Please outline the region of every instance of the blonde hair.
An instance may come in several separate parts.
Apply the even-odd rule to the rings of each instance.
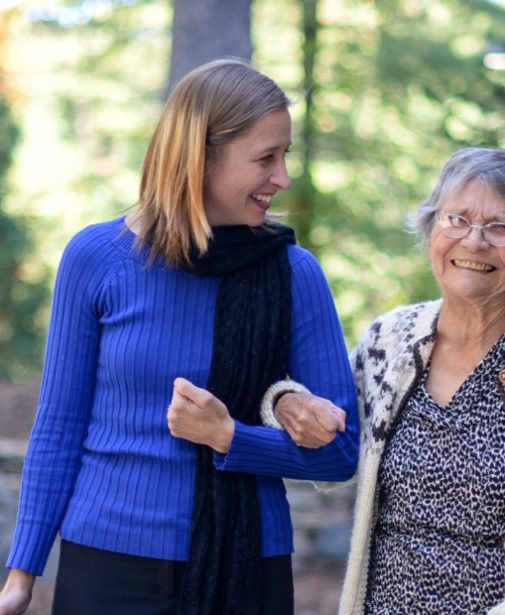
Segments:
[[[141,175],[138,216],[142,229],[137,241],[150,246],[151,254],[150,263],[159,253],[169,262],[177,264],[188,262],[191,249],[196,248],[201,255],[207,251],[212,232],[204,211],[203,188],[206,160],[218,147],[228,143],[246,130],[260,118],[271,111],[288,107],[290,100],[277,84],[250,64],[237,58],[210,62],[193,70],[177,84],[169,97],[148,149]]]

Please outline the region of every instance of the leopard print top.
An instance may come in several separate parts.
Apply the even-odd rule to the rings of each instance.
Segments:
[[[469,376],[445,408],[436,403],[423,386],[429,366],[407,402],[393,435],[386,446],[379,468],[379,516],[373,540],[365,613],[369,615],[484,615],[490,607],[503,599],[505,582],[505,409],[502,397],[504,388],[495,386],[496,379],[505,380],[505,334]]]
[[[378,317],[365,331],[360,342],[349,357],[356,385],[360,418],[360,450],[359,473],[354,522],[349,558],[339,608],[339,615],[363,615],[370,581],[370,559],[378,516],[379,493],[378,474],[385,449],[396,429],[407,403],[411,398],[427,367],[436,338],[436,326],[443,300],[400,306]],[[502,350],[497,355],[496,373],[490,367],[479,386],[471,387],[473,397],[478,399],[492,396],[494,409],[503,408],[499,400],[505,398],[505,355]],[[276,383],[274,393],[265,396],[266,402],[261,412],[264,424],[280,427],[274,417],[272,401],[281,391],[292,391],[294,382],[286,381]],[[503,476],[499,455],[487,469],[489,481],[498,486]],[[505,583],[501,580],[502,591],[487,615],[505,615]],[[390,612],[386,605],[384,613],[407,613],[417,615],[420,611],[409,608],[396,599]],[[481,511],[498,518],[498,523],[503,524],[503,511],[501,505]],[[394,588],[402,587],[394,578]],[[453,610],[437,612],[452,615]],[[500,454],[503,458],[503,444]],[[504,360],[500,366],[500,356]],[[472,466],[467,466],[468,473]]]

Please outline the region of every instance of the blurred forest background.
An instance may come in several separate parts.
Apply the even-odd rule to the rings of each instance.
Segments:
[[[505,147],[505,2],[478,0],[253,0],[251,18],[252,58],[259,68],[277,81],[293,97],[294,143],[287,162],[293,183],[289,192],[276,197],[274,211],[289,211],[287,222],[297,229],[299,243],[319,257],[333,292],[349,348],[353,345],[373,316],[395,305],[438,296],[425,253],[415,247],[415,238],[405,232],[404,217],[426,197],[445,159],[457,148],[476,145]],[[136,201],[141,163],[166,97],[172,38],[173,5],[167,0],[0,0],[0,379],[22,381],[40,372],[52,283],[62,249],[72,234],[87,224],[115,217]]]

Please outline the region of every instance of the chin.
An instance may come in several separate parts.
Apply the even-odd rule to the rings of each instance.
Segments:
[[[256,216],[252,217],[252,216],[246,221],[242,222],[245,224],[251,227],[257,227],[261,225],[265,222],[265,215],[259,215],[261,216]]]

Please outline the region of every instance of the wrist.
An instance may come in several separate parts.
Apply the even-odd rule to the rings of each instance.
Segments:
[[[219,453],[223,454],[227,453],[231,445],[233,438],[235,430],[235,421],[229,416],[223,423],[223,427],[221,435],[218,442],[212,448]]]
[[[274,406],[280,398],[281,394],[286,393],[293,393],[300,392],[311,393],[304,385],[292,380],[280,380],[269,387],[263,398],[261,403],[260,414],[263,425],[273,427],[277,429],[283,430],[283,426],[279,422],[275,416],[274,411]]]
[[[274,396],[272,400],[272,404],[274,412],[275,414],[275,409],[277,405],[281,399],[282,398],[286,396],[296,394],[296,392],[292,390],[283,390],[285,391],[281,391]]]
[[[28,572],[22,569],[12,568],[9,574],[6,582],[6,586],[13,587],[24,590],[31,594],[36,579],[36,575]]]

